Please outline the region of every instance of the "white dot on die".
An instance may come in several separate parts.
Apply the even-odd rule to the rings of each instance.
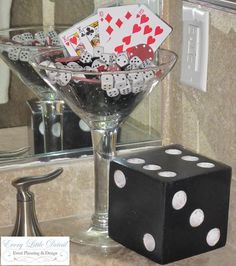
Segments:
[[[163,172],[159,172],[158,175],[164,177],[175,177],[177,174],[175,172],[169,171],[161,171]]]
[[[158,165],[152,164],[147,164],[149,165],[145,165],[142,167],[146,170],[154,170],[152,171],[156,170],[160,170],[162,168]]]
[[[119,188],[123,188],[126,184],[126,178],[124,174],[121,170],[116,170],[114,173],[114,179],[115,183]]]
[[[208,245],[211,246],[215,246],[218,242],[220,239],[220,230],[217,228],[213,228],[215,229],[211,229],[208,233],[206,239]]]
[[[197,227],[201,225],[203,223],[204,219],[204,212],[200,209],[195,209],[190,216],[190,217],[189,221],[191,226],[193,227]]]
[[[89,132],[90,130],[90,129],[86,123],[81,119],[79,122],[79,126],[82,131]]]
[[[178,155],[182,154],[182,151],[177,149],[168,149],[164,151],[166,152],[165,153],[169,154],[170,155]]]
[[[135,164],[144,164],[145,162],[145,160],[140,158],[131,158],[127,160],[128,163]]]
[[[179,210],[183,208],[185,205],[187,201],[187,195],[185,191],[181,190],[177,192],[176,192],[173,197],[172,200],[172,206],[175,210]]]
[[[199,158],[195,156],[185,155],[187,156],[182,156],[181,159],[187,161],[198,161],[199,159]]]
[[[39,126],[39,131],[43,136],[45,131],[44,124],[42,121]]]
[[[202,163],[198,163],[197,166],[203,168],[212,168],[216,166],[212,163],[206,162],[200,162]]]
[[[58,137],[62,136],[61,135],[61,124],[58,122],[56,122],[56,123],[52,125],[52,129],[51,129],[53,136]]]
[[[152,252],[155,248],[155,240],[153,236],[151,234],[147,233],[145,235],[144,233],[143,239],[143,243],[146,249],[150,252]]]

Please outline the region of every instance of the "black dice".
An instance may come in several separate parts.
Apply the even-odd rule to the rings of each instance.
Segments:
[[[125,246],[154,261],[163,264],[171,262],[216,249],[225,245],[227,233],[228,214],[231,174],[230,167],[185,149],[177,144],[171,146],[152,149],[147,151],[128,155],[112,160],[110,168],[109,201],[109,234],[111,238]]]

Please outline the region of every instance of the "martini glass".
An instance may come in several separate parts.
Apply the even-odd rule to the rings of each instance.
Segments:
[[[176,62],[176,56],[173,52],[166,50],[159,50],[156,54],[155,65],[145,69],[125,71],[109,72],[97,72],[81,71],[77,69],[69,69],[66,65],[64,68],[50,67],[45,66],[45,61],[56,62],[59,57],[64,57],[65,51],[62,49],[57,49],[46,52],[35,54],[31,57],[30,62],[34,68],[47,84],[49,84],[53,90],[59,94],[76,114],[84,120],[91,129],[94,153],[95,194],[95,211],[92,217],[92,222],[83,230],[72,236],[72,242],[98,247],[107,250],[111,250],[119,245],[108,237],[108,187],[109,169],[110,161],[115,154],[116,139],[118,127],[124,122],[127,117],[135,108],[170,71]],[[124,74],[128,77],[133,73],[145,72],[143,71],[151,71],[154,76],[143,84],[139,91],[133,90],[132,86],[126,90],[121,90],[117,93],[112,93],[103,89],[101,85],[101,80],[104,75],[109,75]]]
[[[58,96],[57,92],[53,91],[43,79],[37,74],[29,63],[28,60],[30,54],[41,51],[45,51],[53,47],[60,47],[59,42],[56,36],[52,40],[47,34],[54,31],[58,33],[65,30],[66,27],[42,26],[33,27],[15,28],[0,31],[0,57],[19,78],[40,100],[42,116],[44,124],[44,152],[49,152],[63,149],[63,140],[61,127],[63,120],[63,111],[64,101]],[[46,39],[44,42],[42,37],[40,41],[22,39],[23,34],[30,33],[34,38],[38,32],[45,33]],[[58,130],[57,134],[54,133],[52,128],[56,123]]]

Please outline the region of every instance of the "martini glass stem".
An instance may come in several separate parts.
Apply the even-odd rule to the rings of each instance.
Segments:
[[[99,231],[108,231],[108,211],[109,179],[110,161],[114,156],[116,151],[117,129],[111,130],[91,130],[92,135],[94,154],[94,164],[95,186],[95,212],[92,218],[92,229]]]

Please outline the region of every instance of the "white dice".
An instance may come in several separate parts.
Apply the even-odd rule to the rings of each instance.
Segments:
[[[46,73],[48,77],[50,80],[51,84],[55,84],[57,82],[57,78],[58,72],[56,71],[50,70],[46,70]],[[43,65],[47,67],[54,68],[56,69],[56,67],[54,63],[50,61],[49,60],[47,65],[46,62],[48,61],[43,61],[45,62],[40,63],[40,65]]]
[[[100,66],[105,66],[106,68],[106,62],[105,64],[102,60],[98,59],[95,59],[92,64],[92,68],[96,69]]]
[[[127,79],[125,74],[115,74],[114,76],[114,80],[115,82],[114,87],[118,89],[118,90],[126,87],[126,79]]]
[[[146,68],[154,66],[153,62],[151,60],[147,59],[145,60],[141,63],[140,68]]]
[[[119,67],[124,67],[129,64],[129,61],[128,56],[126,52],[122,53],[121,53],[117,55],[116,61],[117,65],[121,66]]]
[[[115,64],[116,63],[117,55],[113,53],[112,55],[111,53],[111,58],[112,64]]]
[[[76,70],[76,72],[72,72],[72,77],[71,77],[75,83],[81,82],[80,81],[82,77],[82,79],[86,77],[85,76],[84,74],[81,74],[78,72],[83,70],[83,67],[78,64],[79,63],[73,62],[69,62],[66,67],[72,69],[72,70]]]
[[[119,95],[119,90],[115,88],[113,88],[106,91],[106,92],[109,97],[115,97]]]
[[[21,50],[19,56],[19,60],[23,62],[28,62],[29,60],[30,55],[30,51],[28,50]]]
[[[150,70],[151,71],[144,71],[143,77],[145,82],[148,82],[154,79],[154,72]]]
[[[84,51],[81,53],[80,60],[82,63],[90,63],[92,59],[92,55],[86,51]]]
[[[64,65],[60,62],[56,62],[55,64],[56,68],[61,69],[65,68],[64,67]]]
[[[24,44],[27,45],[31,45],[33,41],[33,37],[32,33],[28,32],[24,32],[26,33],[21,34],[22,39]]]
[[[13,35],[12,40],[18,43],[23,43],[23,39],[21,35],[20,36],[19,34],[14,36]]]
[[[56,71],[50,70],[46,70],[46,73],[50,79],[54,79],[57,75],[58,72]],[[54,63],[50,61],[49,61],[48,65],[44,65],[47,67],[54,68],[56,69],[56,67]],[[41,63],[40,65],[42,65]]]
[[[75,70],[79,70],[80,71],[81,70],[82,72],[83,69],[84,68],[77,63],[75,62],[69,62],[68,64],[67,62],[67,67],[72,69]]]
[[[130,60],[130,62],[129,60],[130,65],[134,65],[138,67],[142,64],[142,60],[137,56],[133,56]]]
[[[54,46],[59,46],[61,44],[58,38],[53,39],[51,41],[51,45]]]
[[[132,81],[133,78],[134,80],[134,77],[138,74],[135,72],[131,72],[133,73],[130,73],[127,75],[129,80]]]
[[[130,63],[125,69],[127,71],[138,69],[139,69],[139,66],[135,64],[131,65]]]
[[[19,48],[15,48],[13,47],[9,49],[8,52],[8,57],[10,60],[15,61],[19,60],[19,57],[21,49]]]
[[[109,90],[113,89],[113,76],[110,74],[105,74],[101,76],[101,88],[104,90]]]
[[[46,42],[47,40],[49,45],[58,46],[60,45],[60,43],[58,35],[56,31],[53,30],[48,32],[46,38]]]
[[[139,87],[143,85],[144,83],[143,73],[142,72],[138,72],[136,73],[132,73],[128,74],[128,78],[130,79],[132,86],[133,87]]]
[[[46,34],[53,40],[58,39],[58,35],[56,31],[52,30],[53,31],[50,31]]]
[[[98,57],[99,58],[104,52],[104,48],[101,46],[96,46],[95,48],[94,46],[93,53],[93,57]]]
[[[34,37],[36,41],[37,40],[41,45],[45,45],[46,41],[46,35],[44,31],[40,31],[36,33],[35,33]]]
[[[135,94],[140,92],[144,90],[143,87],[144,86],[133,86],[132,88],[132,92]]]
[[[110,65],[112,64],[112,59],[113,55],[109,53],[102,53],[100,57],[100,60],[105,63],[105,64],[109,66]]]
[[[72,76],[71,73],[67,72],[62,72],[58,73],[58,74],[56,78],[56,81],[58,85],[62,86],[66,86],[70,81]]]
[[[123,88],[119,89],[121,95],[126,95],[132,92],[132,88],[131,87],[130,82],[127,78],[126,81],[126,86]]]

